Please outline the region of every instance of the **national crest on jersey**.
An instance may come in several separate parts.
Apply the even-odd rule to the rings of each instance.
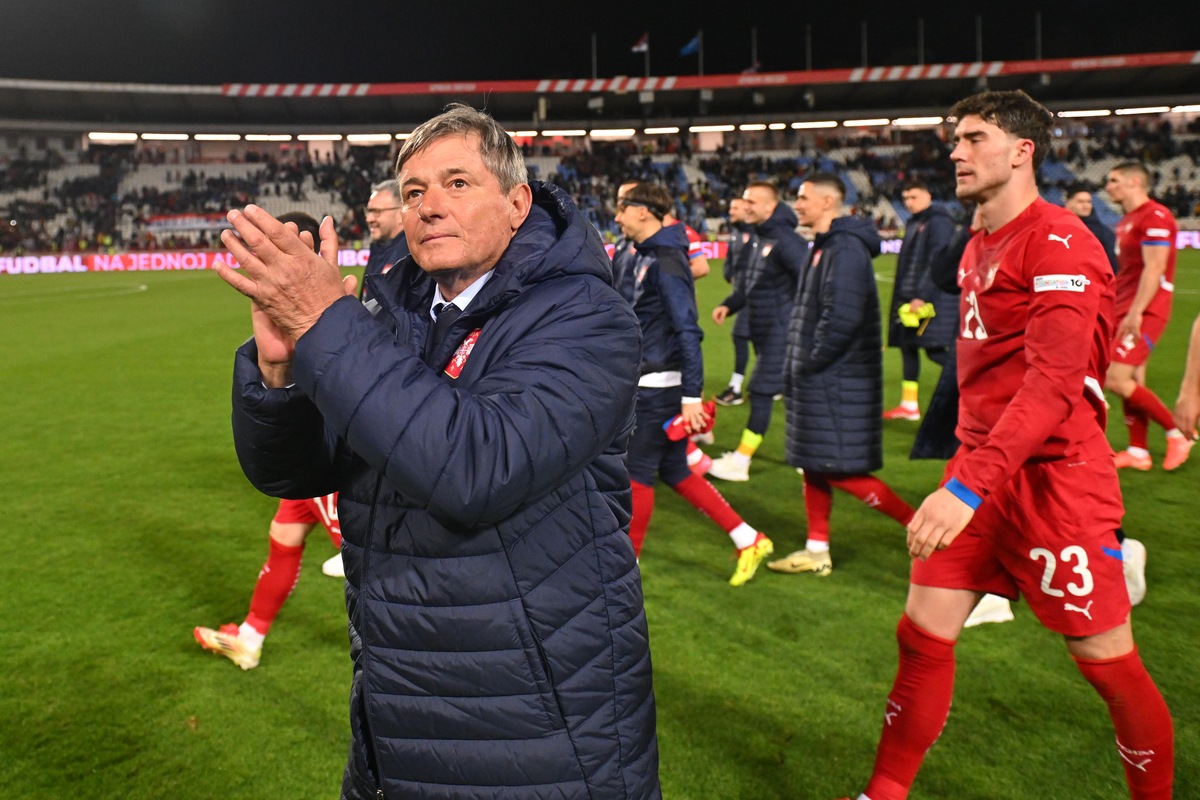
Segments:
[[[481,329],[474,329],[466,337],[456,350],[444,368],[444,374],[453,379],[457,379],[465,366],[471,352],[481,333]]]

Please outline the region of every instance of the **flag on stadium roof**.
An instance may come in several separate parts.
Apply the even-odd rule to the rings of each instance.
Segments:
[[[648,32],[646,32],[635,42],[631,48],[631,52],[637,53],[648,52],[649,50],[649,45],[650,37]]]
[[[697,34],[686,44],[679,50],[679,56],[682,57],[693,55],[699,52],[702,40],[702,32],[697,32]]]

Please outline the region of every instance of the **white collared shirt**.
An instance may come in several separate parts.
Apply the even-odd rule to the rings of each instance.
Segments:
[[[457,306],[460,310],[465,311],[468,305],[493,275],[493,271],[489,270],[482,275],[467,287],[451,301],[446,301],[442,295],[440,285],[435,283],[435,291],[429,312],[432,319],[436,319],[435,309],[448,302]]]

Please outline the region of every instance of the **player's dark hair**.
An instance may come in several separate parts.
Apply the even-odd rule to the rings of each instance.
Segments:
[[[665,215],[673,209],[673,201],[666,189],[656,184],[642,182],[635,185],[625,192],[621,200],[621,204],[637,204],[646,207],[655,217],[661,221]]]
[[[1111,168],[1110,172],[1119,172],[1126,176],[1131,175],[1136,175],[1140,176],[1143,186],[1147,191],[1151,188],[1152,182],[1152,177],[1147,167],[1140,162],[1132,161],[1119,163]]]
[[[931,193],[928,185],[924,180],[918,179],[911,179],[902,184],[902,192],[913,190],[919,190]]]
[[[1054,119],[1052,113],[1021,90],[1005,91],[988,91],[968,97],[955,103],[949,111],[949,116],[956,120],[960,120],[967,116],[978,116],[985,122],[995,125],[1005,132],[1016,137],[1030,140],[1034,143],[1033,166],[1035,175],[1049,151],[1051,138],[1050,133]]]
[[[1069,199],[1080,193],[1087,193],[1090,195],[1093,191],[1091,185],[1081,182],[1070,184],[1065,190],[1065,198]]]
[[[816,172],[807,176],[804,180],[805,183],[809,183],[820,186],[832,191],[837,194],[839,198],[839,202],[844,202],[846,195],[845,185],[839,176],[830,172]]]
[[[778,188],[773,182],[760,180],[749,183],[746,188],[759,188],[768,191],[776,200],[778,197]]]

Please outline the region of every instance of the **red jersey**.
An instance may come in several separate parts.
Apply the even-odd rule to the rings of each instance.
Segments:
[[[957,273],[962,290],[957,354],[961,398],[957,436],[969,451],[960,461],[953,477],[982,498],[1003,484],[1027,461],[1068,457],[1107,444],[1104,434],[1106,415],[1102,388],[1114,326],[1114,278],[1102,246],[1076,215],[1039,198],[1013,220],[990,235],[983,230],[970,239]]]
[[[1156,201],[1149,200],[1122,218],[1116,229],[1119,272],[1116,283],[1116,307],[1119,316],[1124,316],[1131,306],[1144,270],[1143,246],[1168,247],[1167,266],[1160,282],[1160,289],[1144,312],[1167,319],[1170,310],[1176,262],[1176,246],[1177,222],[1168,209]]]
[[[702,244],[704,240],[699,233],[685,223],[679,222],[683,226],[688,242],[688,251],[687,256],[690,261],[698,256],[704,256]]]

